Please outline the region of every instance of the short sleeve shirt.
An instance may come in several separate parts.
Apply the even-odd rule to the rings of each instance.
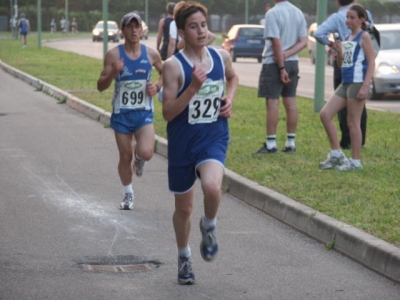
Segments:
[[[300,37],[307,37],[307,27],[304,15],[302,11],[288,1],[284,1],[275,4],[275,6],[266,13],[265,20],[264,37],[266,41],[263,53],[264,60],[263,63],[266,64],[274,63],[272,44],[271,38],[279,38],[281,42],[283,51],[285,51],[292,47],[297,42]],[[286,61],[298,61],[298,55],[296,54],[287,58]]]

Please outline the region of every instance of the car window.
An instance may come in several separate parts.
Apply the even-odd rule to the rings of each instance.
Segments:
[[[108,23],[108,28],[111,29],[116,29],[116,25],[113,23]]]
[[[381,44],[380,49],[383,50],[387,50],[400,49],[400,31],[380,31],[380,36]]]
[[[263,28],[241,28],[239,34],[241,36],[243,36],[250,37],[263,35]]]

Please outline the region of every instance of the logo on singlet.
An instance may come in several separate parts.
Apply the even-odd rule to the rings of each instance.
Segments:
[[[138,69],[134,71],[136,72],[134,73],[139,74],[146,74],[146,70],[144,69]]]
[[[127,67],[128,66],[124,66],[124,69],[123,69],[121,77],[129,76],[133,75],[132,74]]]
[[[149,62],[147,61],[149,60],[143,59],[139,62],[142,64],[146,64]]]

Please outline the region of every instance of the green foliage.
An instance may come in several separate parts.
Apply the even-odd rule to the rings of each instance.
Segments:
[[[369,110],[367,142],[362,151],[363,170],[351,172],[337,172],[333,170],[319,170],[318,162],[325,160],[329,149],[329,144],[318,114],[314,112],[312,99],[297,98],[299,121],[296,142],[297,150],[296,154],[290,155],[281,152],[275,155],[252,155],[265,140],[265,100],[257,97],[257,92],[255,88],[239,87],[230,124],[231,140],[226,163],[227,168],[249,179],[328,215],[396,245],[400,247],[400,190],[398,182],[400,177],[400,155],[397,148],[400,143],[400,114]],[[0,39],[0,57],[4,62],[55,86],[68,91],[81,99],[107,110],[111,111],[112,88],[99,94],[96,89],[96,83],[102,68],[102,61],[45,47],[39,50],[32,46],[22,50],[20,41],[8,39]],[[166,123],[162,116],[160,102],[155,102],[155,126],[157,135],[166,137]],[[281,103],[277,139],[279,148],[284,147],[286,115]],[[34,36],[29,36],[29,45],[35,45],[37,41]],[[333,241],[328,247],[334,247]]]

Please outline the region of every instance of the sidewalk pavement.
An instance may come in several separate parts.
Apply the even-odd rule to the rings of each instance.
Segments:
[[[354,227],[316,211],[289,198],[243,177],[226,168],[223,183],[223,190],[281,221],[312,238],[324,244],[332,246],[334,250],[348,257],[370,269],[400,284],[400,248],[366,233]],[[86,102],[60,89],[20,71],[0,61],[0,67],[6,72],[20,79],[41,91],[59,100],[66,100],[67,105],[97,121],[105,125],[109,125],[110,113]],[[167,140],[156,135],[155,152],[167,158]]]

